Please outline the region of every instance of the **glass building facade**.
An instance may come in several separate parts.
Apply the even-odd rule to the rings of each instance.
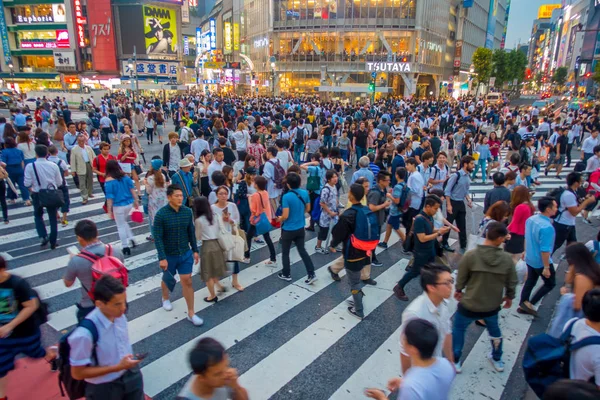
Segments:
[[[242,33],[245,45],[241,51],[253,61],[259,90],[267,92],[274,77],[277,81],[277,88],[283,93],[313,93],[318,86],[336,87],[331,91],[343,92],[343,88],[349,86],[366,88],[373,78],[367,70],[366,62],[397,62],[410,63],[412,72],[419,74],[418,80],[424,95],[441,77],[445,68],[451,67],[454,42],[448,21],[451,5],[445,0],[244,0],[243,16],[248,22]],[[406,81],[400,74],[388,73],[377,73],[376,86],[388,88],[388,94],[405,95]],[[410,91],[415,92],[414,86]]]

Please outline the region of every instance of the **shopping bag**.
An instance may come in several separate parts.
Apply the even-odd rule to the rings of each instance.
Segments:
[[[142,223],[143,221],[143,213],[138,209],[133,209],[130,214],[131,221],[137,223]]]

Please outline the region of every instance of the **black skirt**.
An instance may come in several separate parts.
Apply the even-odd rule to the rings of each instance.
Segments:
[[[511,234],[511,238],[505,244],[504,250],[509,253],[512,254],[519,254],[524,252],[524,235],[520,235],[512,233]]]

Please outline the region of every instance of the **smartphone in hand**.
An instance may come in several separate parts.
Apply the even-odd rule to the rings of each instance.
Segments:
[[[135,360],[141,360],[145,359],[148,355],[150,353],[146,352],[144,353],[137,353],[133,355],[132,359]]]

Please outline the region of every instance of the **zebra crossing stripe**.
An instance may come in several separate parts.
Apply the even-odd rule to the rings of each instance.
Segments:
[[[305,301],[305,300],[331,285],[333,282],[326,268],[337,261],[333,260],[315,271],[318,280],[312,285],[304,285],[305,276],[246,309],[233,317],[202,334],[195,340],[189,341],[142,368],[144,380],[145,391],[150,397],[154,397],[188,375],[191,371],[186,363],[181,362],[186,359],[188,353],[193,347],[198,339],[205,337],[213,337],[218,339],[226,349],[249,336],[267,324]],[[145,329],[138,327],[133,329],[130,321],[130,339],[133,344],[142,338],[133,338],[132,333]],[[397,235],[393,235],[388,244],[390,247],[399,241]],[[291,255],[297,263],[300,259],[296,252]],[[180,365],[180,368],[165,368],[165,365]],[[393,292],[389,291],[378,289],[388,296]],[[409,261],[405,259],[398,262],[404,265]],[[340,271],[340,277],[345,276],[345,270]],[[401,275],[398,270],[393,279]],[[378,249],[377,254],[385,250]],[[255,394],[251,391],[253,399]],[[369,300],[375,296],[369,296]]]
[[[240,377],[240,384],[253,394],[252,399],[267,400],[283,386],[352,329],[359,324],[359,320],[349,315],[347,311],[348,304],[345,300],[318,320],[261,361]],[[364,312],[366,317],[393,294],[393,287],[404,273],[404,268],[409,261],[404,259],[399,261],[378,277],[378,286],[373,288],[368,286],[362,289],[365,293],[365,308]],[[313,340],[317,335],[320,340]],[[346,300],[352,300],[351,296]],[[289,356],[294,353],[294,357]]]

